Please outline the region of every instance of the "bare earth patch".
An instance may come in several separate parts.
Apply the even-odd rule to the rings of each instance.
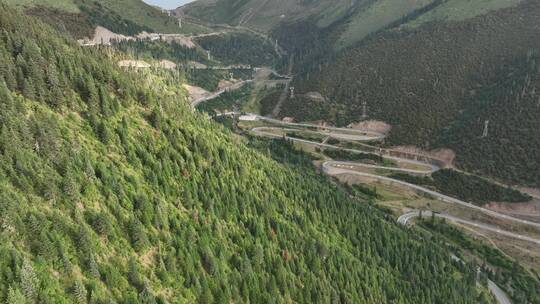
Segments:
[[[210,95],[210,92],[207,91],[200,87],[188,85],[189,84],[183,84],[184,88],[188,91],[189,97],[190,102],[204,97]]]
[[[207,69],[208,67],[208,66],[202,63],[194,61],[189,61],[188,64],[189,67],[196,69]]]
[[[219,90],[224,89],[228,87],[229,87],[235,83],[227,80],[220,80],[218,86]]]
[[[115,33],[101,26],[97,26],[94,33],[94,37],[90,40],[85,42],[86,44],[93,45],[102,44],[107,45],[111,44],[111,42],[115,40],[118,41],[130,40],[134,40],[134,38],[132,37],[127,36]]]
[[[137,40],[135,39],[149,40],[151,41],[160,40],[168,42],[175,42],[188,48],[195,48],[196,44],[194,43],[192,38],[184,35],[178,34],[165,34],[142,32],[135,36],[129,36],[115,33],[106,28],[101,26],[97,26],[94,32],[94,36],[91,38],[86,38],[78,41],[80,44],[88,46],[97,45],[110,45],[114,41]]]
[[[540,222],[540,200],[532,200],[534,201],[523,203],[510,203],[492,202],[486,205],[485,207],[492,210],[510,215],[531,221]]]
[[[151,66],[150,64],[144,61],[140,60],[122,60],[118,62],[119,67],[134,68],[150,68]]]
[[[304,96],[312,100],[317,101],[321,101],[319,102],[325,101],[325,99],[322,95],[321,93],[317,92],[309,92],[304,95]]]
[[[353,123],[349,124],[348,127],[353,129],[366,130],[373,131],[384,134],[388,134],[391,130],[392,126],[383,121],[373,120],[367,120],[361,122]]]
[[[161,60],[160,62],[159,60],[158,67],[165,69],[169,69],[172,70],[176,69],[177,65],[173,62],[169,60]]]
[[[394,150],[409,153],[424,155],[444,162],[445,166],[450,168],[453,167],[453,163],[457,154],[451,149],[444,148],[428,151],[419,148],[414,146],[399,146],[391,148]]]

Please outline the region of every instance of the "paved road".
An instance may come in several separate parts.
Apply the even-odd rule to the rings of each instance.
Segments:
[[[499,304],[510,304],[512,303],[508,295],[498,286],[492,281],[488,278],[488,288],[492,293]],[[422,211],[422,216],[430,217],[434,215],[438,217],[445,218],[451,221],[463,223],[479,227],[476,222],[467,221],[451,216],[443,214],[438,213],[434,213],[430,211]],[[415,211],[404,214],[398,218],[398,223],[403,225],[407,225],[410,220],[416,217],[420,217],[420,211]],[[461,263],[465,263],[456,256],[452,254],[451,258]],[[481,225],[483,229],[490,230],[495,228],[485,225]],[[480,272],[480,269],[477,271]]]
[[[361,172],[354,170],[354,166],[366,166],[368,165],[358,163],[333,161],[325,161],[322,166],[323,171],[328,175],[351,174],[377,179],[383,181],[402,185],[430,195],[443,202],[460,205],[472,209],[476,210],[491,216],[535,227],[540,228],[540,223],[533,222],[521,219],[478,206],[440,193],[427,188],[388,177],[367,173]],[[259,120],[281,125],[286,126],[316,128],[337,132],[347,132],[347,136],[353,140],[360,141],[371,141],[383,139],[385,135],[380,133],[369,131],[349,129],[350,128],[323,127],[314,125],[297,123],[289,123],[274,119],[261,116],[257,116]],[[330,148],[359,153],[367,153],[364,151],[353,149],[348,149],[332,145],[293,137],[276,134],[269,131],[284,130],[288,128],[276,127],[257,127],[250,130],[256,135],[274,138],[283,138],[294,141],[310,144],[316,146]],[[437,165],[407,158],[395,157],[387,155],[380,155],[384,158],[402,162],[405,162],[432,167],[429,171],[375,166],[375,168],[420,174],[429,174],[440,169]],[[331,135],[331,133],[319,131],[313,131],[316,133]],[[526,235],[521,238],[526,239]],[[234,113],[226,113],[230,115]]]
[[[540,228],[540,223],[533,222],[517,218],[485,208],[457,199],[451,197],[423,187],[392,178],[352,170],[335,161],[330,161],[323,163],[323,171],[329,175],[348,174],[353,174],[361,176],[368,177],[405,186],[430,195],[444,202],[452,204],[456,204],[479,211],[485,214],[495,217],[535,227]]]
[[[202,97],[198,99],[193,101],[191,104],[192,107],[196,108],[199,104],[209,100],[215,99],[224,93],[229,91],[238,89],[249,83],[253,83],[253,80],[243,80],[245,81],[238,82],[222,89],[216,92],[215,92],[208,96]]]
[[[240,89],[245,85],[250,83],[254,83],[259,80],[255,79],[251,79],[242,81],[235,83],[216,92],[214,92],[210,95],[202,97],[191,102],[191,107],[196,108],[200,104],[207,101],[214,99],[220,96],[226,92]],[[266,68],[271,72],[279,77],[286,78],[286,82],[287,84],[291,81],[292,77],[290,76],[280,74],[276,71],[272,69]],[[223,68],[226,69],[230,67],[218,67],[215,69],[219,69]],[[235,113],[227,113],[228,116]],[[216,67],[209,67],[209,69],[213,69]],[[259,118],[260,120],[260,115]]]
[[[382,169],[423,175],[433,173],[441,168],[431,163],[424,162],[407,158],[403,158],[384,155],[384,158],[390,159],[402,162],[406,162],[427,167],[428,169],[422,170],[388,167],[351,162],[329,161],[324,162],[322,166],[324,172],[329,175],[348,174],[354,174],[403,185],[421,192],[429,194],[444,202],[457,204],[483,212],[492,216],[518,222],[524,224],[540,227],[540,224],[519,219],[471,204],[442,194],[423,187],[386,177],[357,171],[353,169],[359,166],[377,169]],[[355,130],[346,128],[324,127],[316,126],[308,124],[288,123],[278,120],[261,116],[257,116],[259,120],[266,121],[271,123],[285,126],[315,128],[324,131],[311,131],[317,133],[333,137],[341,131],[347,133],[338,135],[341,136],[346,135],[347,140],[360,141],[369,141],[380,140],[384,138],[384,134],[369,131]],[[289,140],[306,143],[317,146],[345,150],[345,151],[367,153],[364,151],[352,149],[347,149],[323,143],[271,133],[271,131],[297,131],[297,129],[288,129],[285,127],[258,127],[251,130],[256,135],[274,138],[285,138]],[[509,237],[531,242],[540,245],[540,240],[500,229],[489,225],[472,221],[466,220],[450,215],[435,213],[435,216],[445,218],[451,221],[469,225]],[[488,279],[488,288],[493,294],[499,304],[511,304],[510,297],[492,281]],[[420,216],[420,211],[414,211],[400,216],[396,222],[405,225],[413,218]],[[239,114],[234,112],[220,113],[216,116],[225,116]],[[423,211],[422,214],[426,216],[432,216],[432,211]]]
[[[312,124],[283,122],[283,121],[267,117],[256,115],[259,120],[271,123],[285,126],[298,127],[312,128],[324,130],[335,131],[333,137],[337,138],[339,132],[345,132],[349,133],[353,132],[367,134],[371,136],[370,138],[364,138],[364,140],[356,139],[357,143],[371,150],[373,154],[382,155],[386,157],[394,157],[394,159],[400,159],[417,160],[424,164],[428,163],[435,166],[439,169],[444,165],[444,161],[432,157],[417,153],[407,152],[373,146],[365,143],[366,142],[380,141],[386,138],[385,134],[377,132],[365,130],[360,130],[348,128],[330,127],[317,126]],[[358,150],[350,149],[328,145],[327,147],[332,147],[347,151],[354,152],[370,153],[363,150],[362,151]],[[311,141],[304,141],[318,146],[319,143]],[[257,129],[260,131],[267,127],[262,127]],[[327,135],[327,133],[319,132],[320,134]],[[292,140],[299,140],[294,138],[288,138]]]
[[[446,219],[453,222],[469,225],[478,228],[496,233],[502,235],[534,243],[540,245],[540,240],[530,237],[503,230],[493,226],[459,218],[451,215],[440,213],[435,213],[431,211],[414,211],[407,213],[400,216],[397,221],[399,224],[406,225],[410,222],[411,219],[418,217],[422,214],[422,216],[429,217],[434,216]]]
[[[488,289],[492,292],[496,299],[499,304],[512,304],[512,303],[508,295],[492,281],[488,279]]]
[[[353,168],[360,166],[371,168],[397,171],[416,174],[430,174],[440,169],[440,168],[432,164],[404,158],[385,156],[385,158],[399,161],[412,163],[428,167],[429,169],[421,170],[387,167],[351,162],[329,161],[324,162],[322,166],[325,173],[331,175],[341,174],[345,173],[350,174],[355,174],[400,184],[431,195],[445,202],[458,204],[481,211],[490,215],[522,223],[540,227],[540,224],[515,218],[487,209],[444,195],[426,188],[387,177],[356,171]],[[451,221],[469,225],[496,233],[501,235],[534,243],[540,245],[540,240],[526,236],[507,231],[485,224],[462,219],[454,216],[435,213],[435,216],[445,218]],[[285,138],[291,140],[310,144],[323,147],[336,148],[336,146],[311,141],[277,134],[270,132],[278,130],[286,131],[296,129],[287,129],[283,127],[258,127],[251,130],[257,135],[275,138]],[[337,128],[328,128],[328,130],[337,131],[347,131],[348,140],[367,141],[379,140],[385,136],[377,133],[367,135],[365,131]],[[499,304],[510,304],[512,303],[507,294],[492,281],[488,279],[488,288]],[[415,211],[403,215],[398,218],[398,223],[405,225],[412,219],[420,215],[420,211]],[[312,125],[302,124],[285,123],[264,117],[258,117],[262,120],[283,125],[313,127]],[[340,148],[348,151],[365,153],[365,152],[353,149],[346,149]],[[433,213],[429,211],[424,211],[422,215],[431,216]],[[314,132],[317,133],[332,135],[324,132]]]

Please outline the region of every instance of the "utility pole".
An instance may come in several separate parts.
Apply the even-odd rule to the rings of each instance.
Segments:
[[[483,131],[482,138],[486,138],[488,136],[489,128],[489,122],[491,121],[487,120],[484,123],[484,127]]]
[[[368,115],[367,114],[367,101],[364,100],[362,104],[363,108],[362,120],[363,118],[364,120],[367,119]]]
[[[238,106],[235,101],[235,104],[233,106],[233,113],[232,117],[233,121],[232,123],[233,131],[237,133],[238,133],[239,130],[238,125]]]

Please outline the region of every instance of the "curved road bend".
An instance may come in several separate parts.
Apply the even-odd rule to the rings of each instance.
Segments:
[[[426,166],[431,168],[428,170],[415,170],[400,168],[385,167],[351,162],[327,161],[322,164],[323,172],[329,175],[346,174],[354,174],[400,184],[431,195],[444,202],[457,204],[480,211],[489,215],[538,227],[540,227],[540,224],[519,219],[471,204],[439,193],[419,186],[383,176],[360,172],[353,170],[355,166],[362,166],[371,168],[391,170],[419,174],[430,174],[440,169],[439,167],[429,163],[408,159],[383,155],[384,158]],[[276,134],[268,131],[281,130],[285,128],[267,127],[260,127],[251,129],[254,134],[267,137],[276,138],[283,138],[294,141],[301,142],[317,146],[343,150],[345,151],[365,153],[365,151],[342,148],[337,146]],[[445,218],[452,221],[470,225],[510,237],[535,243],[540,245],[540,240],[499,229],[495,227],[484,224],[458,218],[453,216],[441,214],[435,214],[436,216]],[[356,130],[345,128],[325,127],[322,129],[333,131],[347,131],[347,140],[366,141],[382,140],[385,135],[380,133],[367,131]],[[512,304],[508,295],[493,282],[488,279],[488,288],[493,294],[499,304]],[[320,126],[296,123],[288,123],[274,119],[256,115],[261,120],[281,125],[290,126],[316,128],[320,128]],[[414,211],[403,215],[398,218],[398,223],[405,225],[412,219],[420,215],[420,211]],[[337,135],[335,134],[324,132],[314,132],[332,137]],[[229,112],[216,115],[218,116],[233,115],[238,114],[234,112]],[[425,212],[425,216],[431,216],[432,212]]]
[[[215,99],[224,93],[229,91],[238,89],[242,87],[246,84],[253,82],[253,80],[243,80],[245,81],[238,82],[230,86],[224,88],[216,92],[215,92],[208,96],[202,97],[198,99],[191,102],[191,107],[196,108],[199,104],[209,100]]]
[[[325,161],[322,166],[322,170],[329,175],[348,174],[352,174],[377,179],[383,181],[399,184],[430,195],[444,202],[452,204],[456,204],[479,211],[485,214],[495,217],[515,222],[540,228],[540,223],[533,222],[517,218],[472,204],[417,185],[383,176],[361,172],[353,170],[354,166],[358,166],[358,163],[343,162],[335,161]],[[276,134],[268,131],[281,130],[285,128],[273,127],[257,127],[250,130],[256,135],[274,138],[283,138],[316,146],[337,149],[345,151],[360,153],[370,153],[360,150],[343,148],[338,146],[287,136]],[[322,129],[333,131],[346,131],[349,139],[360,141],[371,141],[383,139],[385,135],[377,132],[370,131],[356,130],[347,128],[325,127]],[[411,170],[400,168],[394,168],[393,170],[397,171],[413,173],[429,174],[440,169],[438,166],[420,161],[385,155],[381,155],[383,158],[420,165],[430,166],[432,170],[428,171]],[[297,123],[289,123],[256,115],[261,120],[286,126],[321,128],[320,126]],[[328,136],[333,136],[332,133],[312,131]],[[383,167],[387,170],[392,170],[391,167]],[[225,113],[230,115],[234,113]],[[220,116],[226,115],[222,113]]]
[[[458,199],[453,198],[429,189],[413,184],[383,176],[355,171],[340,162],[328,161],[323,164],[323,171],[329,175],[346,174],[353,174],[361,176],[368,177],[388,182],[396,183],[430,195],[446,203],[456,204],[479,211],[485,214],[495,217],[516,222],[521,224],[533,226],[540,228],[540,223],[537,223],[517,218],[475,205]]]
[[[406,225],[414,218],[420,217],[420,212],[424,216],[429,217],[434,216],[446,219],[452,222],[454,222],[468,225],[485,230],[497,233],[498,234],[534,243],[540,245],[540,240],[530,237],[499,229],[499,228],[485,224],[479,223],[472,221],[466,220],[453,216],[441,213],[438,213],[430,211],[413,211],[408,213],[407,213],[400,216],[397,221],[399,224]]]
[[[434,213],[430,211],[422,211],[422,216],[427,216],[429,217],[433,215],[450,220],[451,221],[467,224],[487,230],[493,230],[500,233],[499,229],[487,225],[479,224],[473,222],[464,220],[448,215],[438,213]],[[510,304],[512,303],[508,295],[498,286],[492,281],[488,279],[488,288],[492,293],[496,299],[499,304]],[[416,217],[420,217],[420,211],[413,211],[403,215],[398,218],[398,223],[403,225],[407,225],[410,220]],[[452,258],[457,261],[462,262],[464,261],[453,255],[452,254]],[[513,234],[510,232],[504,232],[506,233]]]
[[[386,177],[355,171],[353,170],[355,166],[362,166],[371,168],[391,170],[419,174],[429,174],[440,169],[440,168],[431,164],[413,160],[395,157],[384,156],[385,158],[395,160],[417,164],[430,167],[430,169],[422,170],[415,170],[400,168],[394,168],[350,162],[328,161],[323,163],[323,171],[327,174],[332,175],[345,173],[352,174],[357,174],[365,176],[399,183],[404,185],[427,193],[449,203],[456,203],[488,213],[492,215],[501,217],[524,223],[528,222],[502,214],[461,201],[422,187]],[[446,218],[452,221],[470,225],[510,237],[535,243],[540,245],[540,240],[499,229],[495,227],[480,223],[464,220],[453,216],[441,214],[436,214],[436,216]],[[275,138],[284,138],[295,141],[302,142],[318,146],[340,149],[355,152],[366,153],[363,151],[352,149],[346,149],[330,145],[292,137],[279,135],[268,131],[279,129],[283,130],[285,128],[279,128],[260,127],[250,130],[257,135]],[[510,304],[512,303],[507,294],[492,281],[488,279],[488,288],[494,296],[499,304]],[[358,136],[354,138],[349,137],[349,139],[363,141],[372,141],[378,139],[383,135],[374,132],[376,137],[366,136],[366,132],[347,129],[335,128],[324,128],[336,131],[345,130],[349,133],[348,136]],[[420,212],[416,211],[402,215],[398,219],[398,223],[405,224],[411,219],[420,215]],[[259,117],[260,119],[284,125],[313,127],[314,125],[286,123],[267,118]],[[540,224],[530,222],[530,223],[540,227]],[[357,135],[350,135],[350,133],[361,133]],[[426,216],[431,216],[431,213],[425,213]],[[332,136],[331,134],[324,133],[322,134]]]

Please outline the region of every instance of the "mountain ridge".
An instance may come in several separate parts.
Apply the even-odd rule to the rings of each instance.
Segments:
[[[22,1],[4,0],[9,4],[15,6],[28,14],[38,17],[58,30],[69,34],[77,39],[92,37],[94,29],[99,25],[119,34],[134,35],[141,33],[141,31],[167,33],[182,33],[205,32],[204,27],[185,21],[180,29],[177,19],[167,11],[147,4],[140,0],[124,0],[116,1],[106,0],[102,1],[88,0],[72,0],[48,1],[26,0]]]

